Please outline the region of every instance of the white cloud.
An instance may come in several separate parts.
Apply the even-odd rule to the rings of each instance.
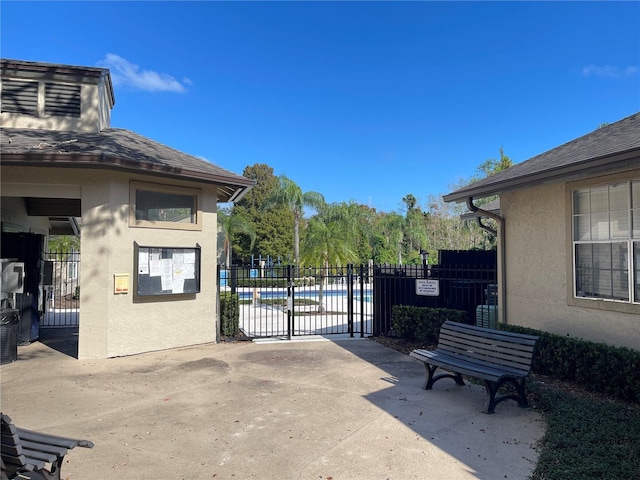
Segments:
[[[631,66],[624,68],[608,65],[602,66],[592,65],[582,68],[582,72],[584,76],[596,76],[614,78],[628,78],[638,73],[638,66]]]
[[[136,89],[156,92],[161,91],[165,91],[182,93],[186,91],[186,87],[170,75],[149,70],[142,69],[137,65],[130,62],[116,54],[108,53],[102,61],[98,62],[99,66],[107,68],[110,70],[112,80],[115,86],[128,86]],[[184,83],[190,85],[191,81],[185,78]]]

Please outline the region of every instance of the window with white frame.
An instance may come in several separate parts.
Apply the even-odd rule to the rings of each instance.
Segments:
[[[78,279],[79,263],[79,252],[72,250],[67,257],[68,261],[67,265],[68,267],[67,276],[67,280],[74,280]]]
[[[579,298],[603,299],[628,303],[640,303],[640,179],[577,189],[572,192],[573,206],[574,295]]]

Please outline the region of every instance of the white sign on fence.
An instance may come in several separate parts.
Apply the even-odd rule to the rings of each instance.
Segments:
[[[439,296],[439,280],[416,279],[416,294],[422,296]]]

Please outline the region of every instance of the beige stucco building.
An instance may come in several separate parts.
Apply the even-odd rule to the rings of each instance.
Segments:
[[[499,313],[503,322],[640,350],[640,114],[635,114],[565,144],[445,196],[446,201],[466,202],[475,211],[473,200],[499,194],[500,214],[476,210],[475,216],[495,218],[499,226]]]
[[[2,231],[48,236],[56,228],[61,233],[60,220],[79,221],[82,253],[78,358],[105,358],[217,341],[218,330],[216,285],[217,245],[217,203],[237,200],[253,185],[253,181],[129,131],[110,127],[110,113],[115,101],[109,71],[105,69],[8,60],[2,59],[1,163]]]

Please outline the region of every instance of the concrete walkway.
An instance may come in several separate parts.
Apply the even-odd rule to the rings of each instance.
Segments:
[[[66,456],[62,479],[274,479],[333,480],[356,479],[526,479],[536,464],[535,442],[543,435],[544,426],[539,414],[509,401],[499,404],[494,415],[481,414],[485,390],[479,385],[456,386],[453,381],[443,380],[430,391],[421,390],[425,371],[421,363],[403,354],[366,339],[320,341],[257,343],[248,342],[213,344],[112,359],[79,361],[40,342],[18,348],[18,361],[1,366],[1,408],[19,426],[55,434],[85,438],[95,442],[94,450],[76,448]]]

